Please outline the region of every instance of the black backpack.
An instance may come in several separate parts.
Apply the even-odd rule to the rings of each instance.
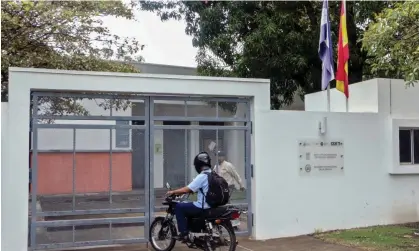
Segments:
[[[201,191],[205,196],[206,203],[212,208],[221,206],[226,205],[229,201],[230,197],[230,193],[228,184],[224,178],[220,176],[215,172],[210,172],[212,173],[204,173],[207,175],[208,179],[208,184],[209,186],[208,191],[206,195],[204,194],[202,188]]]

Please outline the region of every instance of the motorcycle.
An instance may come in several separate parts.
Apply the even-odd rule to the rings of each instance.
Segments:
[[[235,251],[238,244],[234,230],[231,222],[238,220],[242,212],[241,210],[232,206],[224,206],[220,207],[214,208],[204,210],[200,217],[187,219],[187,225],[190,233],[188,237],[184,242],[188,248],[199,249],[206,251],[213,251],[219,248],[225,247],[229,251]],[[175,208],[178,203],[184,203],[189,195],[184,195],[178,196],[172,195],[166,197],[162,204],[168,206],[165,217],[156,217],[150,227],[150,243],[153,249],[157,251],[171,251],[174,247],[177,241],[172,237],[177,236],[177,228],[175,222]],[[160,241],[167,241],[166,245],[162,248],[157,242]],[[167,182],[166,186],[170,191],[170,186]],[[161,229],[157,229],[159,225]],[[222,235],[226,232],[226,236]]]

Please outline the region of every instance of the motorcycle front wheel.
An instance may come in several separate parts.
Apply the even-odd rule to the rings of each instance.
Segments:
[[[163,217],[156,217],[152,223],[150,227],[150,234],[149,232],[150,243],[152,247],[155,251],[170,251],[174,248],[176,241],[172,237],[177,235],[176,227],[173,221],[167,220]]]

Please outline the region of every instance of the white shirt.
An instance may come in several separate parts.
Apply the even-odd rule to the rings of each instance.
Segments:
[[[216,172],[227,181],[228,185],[230,186],[234,185],[236,189],[239,188],[244,187],[242,181],[233,164],[227,161],[223,161],[222,163],[218,165],[218,171],[217,168],[217,164],[214,168],[215,173]],[[239,186],[239,187],[236,186],[236,182]]]

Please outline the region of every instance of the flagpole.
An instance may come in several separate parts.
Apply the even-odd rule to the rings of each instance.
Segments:
[[[349,53],[348,40],[346,22],[346,0],[342,0],[341,8],[340,21],[339,29],[338,52],[338,59],[337,65],[338,67],[336,75],[336,89],[344,93],[345,94],[346,112],[348,112],[349,108],[348,102],[349,94],[349,70],[348,72]]]
[[[319,56],[322,62],[321,90],[323,91],[326,90],[327,100],[327,111],[330,112],[331,110],[330,86],[330,82],[335,79],[333,65],[333,51],[331,39],[331,33],[329,17],[328,10],[328,0],[324,0],[323,3],[320,30],[319,48],[318,50]]]
[[[331,111],[331,107],[330,92],[330,83],[327,87],[327,111],[329,112]]]
[[[348,112],[348,98],[346,98],[346,112]]]

